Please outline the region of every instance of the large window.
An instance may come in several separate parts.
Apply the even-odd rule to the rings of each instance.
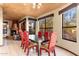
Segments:
[[[77,11],[76,7],[74,7],[70,9],[64,12],[63,12],[62,16],[63,20],[62,29],[62,37],[63,39],[71,41],[76,42],[76,26],[77,28],[76,21],[76,11]]]
[[[53,31],[53,17],[50,17],[46,18],[46,31],[51,32]]]
[[[53,30],[53,16],[48,16],[50,17],[45,17],[39,20],[39,27],[40,31],[44,34],[44,32],[52,32]]]
[[[8,22],[3,22],[3,34],[7,34],[7,26]]]
[[[29,20],[29,33],[31,34],[35,34],[35,29],[36,21],[32,20]]]
[[[45,19],[41,19],[40,21],[39,19],[39,29],[43,34],[45,30]]]

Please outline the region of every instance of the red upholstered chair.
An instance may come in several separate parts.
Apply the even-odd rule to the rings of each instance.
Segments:
[[[38,32],[38,38],[40,38],[41,40],[42,36],[42,32]]]
[[[49,34],[51,32],[44,32],[44,42],[43,40],[41,44],[47,44],[50,39],[48,38],[50,37]]]
[[[23,33],[24,41],[25,39],[24,46],[24,52],[26,52],[26,49],[29,45],[30,44],[29,39],[29,32],[25,31]]]
[[[49,43],[46,45],[42,45],[40,49],[40,54],[42,54],[42,50],[46,50],[44,51],[48,52],[49,57],[50,56],[50,52],[54,52],[54,56],[56,56],[55,49],[56,42],[57,36],[56,32],[52,32],[51,35]]]
[[[25,42],[24,47],[24,52],[27,52],[27,56],[29,53],[30,48],[31,48],[35,49],[33,48],[37,46],[35,42],[35,44],[29,40],[29,32],[25,31],[24,31],[23,35],[24,35]]]
[[[49,40],[49,32],[45,32],[44,34],[45,40]]]
[[[20,30],[19,33],[20,33],[21,41],[21,47],[25,48],[24,47],[25,38],[24,40],[23,36],[23,31]]]

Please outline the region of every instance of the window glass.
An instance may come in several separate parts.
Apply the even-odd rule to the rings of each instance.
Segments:
[[[50,32],[53,31],[53,17],[50,17],[46,18],[46,31]]]
[[[73,8],[63,13],[63,26],[76,26],[76,8]]]
[[[35,25],[37,23],[33,20],[29,20],[29,33],[31,34],[35,34]]]
[[[53,17],[46,17],[48,18],[40,19],[39,22],[39,27],[40,31],[44,34],[44,32],[52,32],[53,30]]]
[[[75,8],[70,9],[62,14],[63,19],[62,32],[62,38],[70,41],[76,42],[76,10],[77,12],[76,7],[73,7]]]

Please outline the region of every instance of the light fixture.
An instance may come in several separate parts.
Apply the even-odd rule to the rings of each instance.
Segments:
[[[33,3],[33,7],[34,9],[37,8],[39,9],[41,7],[42,3]],[[25,6],[28,4],[24,3],[24,7]]]
[[[72,29],[72,33],[73,33],[77,30]]]
[[[26,4],[27,3],[22,4],[25,6]]]
[[[33,3],[33,8],[37,7],[36,6],[36,3]]]
[[[33,8],[38,8],[39,9],[40,8],[42,4],[40,3],[33,3]]]

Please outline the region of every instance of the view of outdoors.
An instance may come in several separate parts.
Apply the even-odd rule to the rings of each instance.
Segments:
[[[52,30],[53,28],[53,17],[47,17],[47,18],[39,20],[39,23],[40,31],[44,33],[45,31],[50,32],[54,30]]]
[[[62,34],[63,36],[62,35],[63,39],[65,39],[76,42],[76,7],[73,8],[63,13],[63,26],[62,24],[63,28],[62,30],[63,32]]]
[[[35,21],[33,20],[29,20],[29,30],[30,34],[35,34]]]

